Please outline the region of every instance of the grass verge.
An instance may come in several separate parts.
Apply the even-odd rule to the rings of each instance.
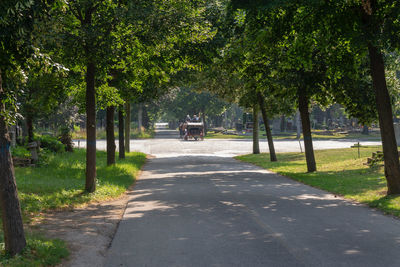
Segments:
[[[96,192],[88,194],[83,191],[85,183],[85,159],[86,151],[78,148],[72,153],[65,153],[49,154],[45,165],[37,167],[21,167],[15,168],[16,177],[20,201],[24,222],[28,223],[39,218],[42,212],[49,210],[59,210],[82,206],[88,203],[104,201],[116,198],[123,194],[132,184],[145,161],[145,153],[127,153],[125,160],[118,160],[114,166],[106,166],[106,152],[97,150],[97,187]],[[60,240],[50,240],[36,234],[27,234],[28,245],[22,255],[12,258],[4,254],[4,247],[2,232],[0,238],[0,248],[3,252],[0,256],[0,266],[49,266],[57,264],[60,260],[68,254],[65,243]]]
[[[384,177],[383,168],[373,168],[363,165],[374,151],[381,150],[381,147],[362,147],[360,150],[360,158],[358,158],[357,148],[322,150],[316,150],[315,155],[317,163],[317,172],[311,173],[307,173],[305,158],[304,154],[300,153],[277,153],[278,162],[269,162],[269,154],[264,154],[254,155],[252,154],[235,157],[242,161],[251,163],[301,182],[342,196],[368,205],[380,209],[386,213],[400,217],[400,196],[386,196],[386,181]]]
[[[30,266],[34,267],[49,266],[53,266],[59,263],[61,259],[67,257],[69,254],[68,250],[64,241],[57,239],[49,239],[45,238],[41,235],[28,233],[26,235],[27,245],[22,254],[18,255],[14,257],[10,257],[3,252],[0,256],[0,266]],[[1,250],[4,251],[4,246]]]

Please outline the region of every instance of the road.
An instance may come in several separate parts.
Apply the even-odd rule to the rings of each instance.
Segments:
[[[130,197],[125,213],[106,257],[105,266],[276,266],[400,266],[400,221],[358,204],[344,200],[331,194],[302,184],[251,165],[239,162],[225,155],[197,154],[188,155],[189,151],[175,151],[172,145],[180,142],[171,141],[168,151],[175,152],[170,155],[154,148],[158,156],[149,160]],[[169,140],[168,136],[161,135],[159,140]],[[203,144],[199,142],[192,145]]]
[[[131,150],[142,152],[160,157],[167,157],[183,155],[210,155],[231,157],[236,155],[252,153],[252,140],[248,139],[206,139],[203,141],[185,141],[178,139],[179,135],[177,131],[167,130],[158,131],[158,135],[156,139],[133,140],[130,141]],[[357,140],[344,140],[314,140],[313,145],[315,150],[322,149],[347,148],[355,144]],[[277,152],[300,152],[300,143],[296,140],[275,140],[274,144]],[[106,150],[106,144],[105,140],[97,140],[97,148],[101,150]],[[260,148],[261,152],[268,152],[268,146],[265,139],[260,142]],[[361,141],[361,145],[381,145],[380,141]],[[86,141],[80,140],[79,147],[86,147]],[[301,142],[301,148],[304,152],[304,144]],[[75,141],[75,146],[78,147],[78,141]]]

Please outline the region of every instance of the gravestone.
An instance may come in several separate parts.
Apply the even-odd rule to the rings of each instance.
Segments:
[[[28,149],[30,150],[32,162],[34,164],[38,162],[38,153],[37,151],[39,146],[37,142],[30,142],[32,143],[28,143]]]
[[[274,119],[272,125],[272,132],[273,134],[277,134],[280,133],[280,119]]]

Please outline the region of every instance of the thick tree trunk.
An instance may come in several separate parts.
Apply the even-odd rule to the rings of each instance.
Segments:
[[[254,105],[253,108],[253,154],[258,154],[260,153],[259,144],[259,131],[258,118],[258,114],[259,110],[258,109],[258,105]]]
[[[394,130],[392,108],[389,94],[386,83],[384,63],[382,54],[376,47],[369,43],[368,48],[369,52],[371,73],[376,97],[376,104],[378,113],[384,158],[385,177],[386,177],[388,189],[387,194],[400,194],[400,168],[398,150]]]
[[[115,164],[115,151],[116,147],[115,143],[114,124],[114,119],[115,107],[113,106],[108,106],[106,112],[106,128],[107,148],[107,165],[111,165]]]
[[[94,192],[96,189],[96,115],[95,92],[95,64],[91,62],[87,63],[86,82],[86,109],[87,123],[86,127],[87,139],[86,165],[86,179],[85,190],[88,192]]]
[[[310,124],[310,119],[308,107],[309,103],[309,101],[306,95],[299,88],[298,92],[298,96],[299,108],[301,118],[303,133],[304,142],[307,167],[308,172],[312,172],[316,171],[316,164],[315,160],[312,140]]]
[[[141,133],[143,125],[143,105],[144,104],[140,103],[138,105],[138,127],[139,133]]]
[[[263,96],[259,91],[258,96],[258,98],[259,104],[261,111],[265,127],[268,143],[270,155],[270,161],[277,161],[277,159],[274,146],[271,130],[269,124],[268,118],[266,110],[265,101]]]
[[[34,138],[33,133],[33,118],[31,113],[29,111],[26,115],[26,121],[28,136],[28,143],[33,142]]]
[[[120,159],[124,159],[125,157],[125,153],[124,134],[124,121],[123,110],[123,106],[120,106],[118,114],[118,119],[119,123],[118,128],[119,126],[119,157]]]
[[[15,179],[14,170],[10,149],[10,140],[7,128],[5,117],[1,115],[1,114],[5,114],[5,105],[3,101],[5,97],[2,85],[1,71],[0,70],[0,203],[2,218],[2,222],[4,235],[5,249],[9,254],[13,256],[18,253],[19,253],[25,248],[26,244],[21,213],[21,211]]]
[[[131,115],[131,107],[130,103],[126,103],[125,106],[125,151],[129,153],[130,151],[130,133]]]

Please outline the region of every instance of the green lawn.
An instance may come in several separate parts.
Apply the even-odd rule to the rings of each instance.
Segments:
[[[362,147],[360,151],[361,158],[358,158],[357,148],[326,150],[315,150],[318,171],[313,173],[307,173],[304,153],[277,153],[278,162],[269,162],[269,154],[250,155],[238,156],[237,159],[254,164],[294,179],[301,182],[345,197],[380,209],[387,213],[400,217],[400,196],[386,196],[386,182],[383,172],[383,168],[373,168],[363,165],[371,155],[371,153],[382,149],[379,147]]]
[[[41,212],[58,209],[68,209],[86,204],[92,202],[109,200],[117,197],[123,194],[134,181],[138,173],[145,161],[145,154],[141,153],[126,153],[126,160],[117,160],[116,166],[106,166],[106,152],[100,151],[97,152],[97,177],[98,179],[96,192],[88,194],[83,191],[85,183],[85,150],[77,149],[72,153],[62,153],[56,154],[50,153],[46,162],[39,167],[19,167],[15,169],[18,190],[24,222],[28,223],[35,218],[39,217]],[[68,254],[65,243],[59,240],[51,240],[35,235],[37,234],[27,234],[28,245],[22,256],[10,259],[3,252],[0,256],[0,266],[46,266],[56,264],[60,259]],[[2,233],[0,236],[0,248],[4,251],[2,240]]]

